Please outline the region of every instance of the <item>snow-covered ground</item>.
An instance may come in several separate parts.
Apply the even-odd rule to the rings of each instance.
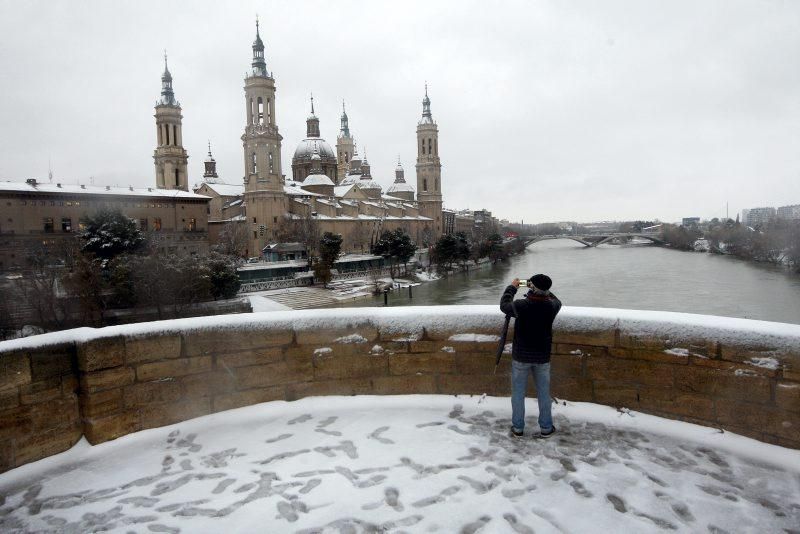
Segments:
[[[800,453],[711,429],[591,404],[559,404],[554,408],[559,434],[546,441],[526,436],[535,429],[535,400],[528,403],[529,424],[524,440],[509,439],[509,399],[462,396],[399,396],[395,397],[331,397],[268,403],[221,413],[138,433],[93,448],[83,441],[69,451],[0,475],[0,532],[87,532],[101,530],[125,532],[477,532],[747,532],[794,532],[800,525]]]

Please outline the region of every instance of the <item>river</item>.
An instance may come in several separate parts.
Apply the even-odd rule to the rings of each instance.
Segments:
[[[800,324],[800,277],[781,268],[713,254],[685,252],[649,245],[603,245],[590,249],[567,239],[540,242],[529,246],[525,253],[514,257],[506,262],[465,274],[458,274],[439,280],[413,287],[413,298],[409,299],[407,289],[390,293],[388,306],[472,304],[497,304],[503,290],[515,276],[530,276],[536,273],[545,273],[553,279],[552,291],[568,306],[582,306],[672,311],[745,318]],[[355,301],[346,306],[383,306],[383,296],[374,299]]]

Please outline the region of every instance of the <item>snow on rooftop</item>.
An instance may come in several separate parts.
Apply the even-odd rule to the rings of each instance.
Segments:
[[[41,183],[31,184],[24,182],[0,181],[0,191],[8,192],[62,194],[95,195],[109,195],[130,196],[209,200],[210,197],[186,191],[174,189],[144,188],[84,185],[73,184]]]
[[[214,183],[206,183],[207,186],[222,196],[239,196],[243,195],[244,191],[244,184],[229,184],[216,182]]]
[[[115,531],[216,533],[223,532],[466,532],[470,533],[641,532],[788,532],[800,525],[800,508],[797,504],[800,453],[705,427],[584,403],[554,405],[557,434],[548,440],[508,438],[510,404],[507,398],[420,395],[387,397],[314,397],[290,403],[279,401],[223,412],[165,427],[140,432],[92,447],[83,440],[70,450],[0,475],[0,530],[8,532],[58,531],[63,532]],[[536,402],[529,399],[527,435],[536,430]]]

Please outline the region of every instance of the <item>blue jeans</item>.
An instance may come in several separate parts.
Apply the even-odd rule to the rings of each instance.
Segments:
[[[512,393],[511,397],[512,409],[512,424],[514,428],[520,431],[524,430],[525,400],[528,374],[532,373],[535,381],[539,410],[538,424],[541,430],[546,432],[553,428],[550,391],[550,363],[537,364],[533,363],[524,363],[512,359]]]

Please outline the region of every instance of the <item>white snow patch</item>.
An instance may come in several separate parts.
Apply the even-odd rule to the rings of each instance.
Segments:
[[[570,351],[570,354],[575,355],[583,355],[582,351],[579,349],[575,349],[577,350]]]
[[[510,409],[508,397],[415,395],[404,396],[311,397],[292,402],[277,401],[224,412],[137,433],[91,447],[84,439],[67,452],[0,474],[0,495],[5,496],[0,523],[14,531],[161,531],[180,528],[184,532],[337,532],[342,531],[483,532],[656,532],[655,519],[682,532],[710,524],[730,532],[777,532],[797,527],[797,478],[800,474],[800,451],[763,443],[728,432],[628,411],[629,418],[609,407],[579,402],[553,406],[559,432],[569,432],[569,440],[512,440],[505,435]],[[527,399],[528,434],[536,431],[536,399]],[[622,503],[628,513],[618,513],[612,503]],[[734,514],[728,496],[736,497]]]
[[[504,346],[503,353],[504,354],[512,354],[513,350],[513,343],[508,343]]]
[[[290,310],[291,308],[261,295],[247,295],[254,313],[261,312],[269,312]]]
[[[441,349],[442,352],[450,353],[454,353],[457,351],[451,346],[443,346]]]
[[[358,334],[349,334],[351,335],[344,336],[334,339],[334,343],[346,344],[363,343],[368,342],[366,338]]]
[[[314,350],[313,354],[316,355],[320,355],[329,354],[333,352],[332,348],[326,347],[321,347],[323,348],[318,348]]]
[[[385,349],[381,346],[377,344],[376,344],[370,349],[370,353],[374,355],[379,355],[384,353]]]
[[[777,369],[780,365],[778,361],[774,358],[766,357],[754,357],[749,360],[748,364],[759,367],[773,370]]]
[[[397,342],[413,342],[417,341],[422,337],[420,336],[407,336],[409,337],[405,337],[393,338],[392,341]]]
[[[744,369],[737,369],[733,372],[735,376],[759,376],[757,375],[759,374],[752,370]]]
[[[496,335],[492,335],[472,333],[464,333],[460,334],[451,335],[448,339],[449,341],[464,342],[496,342],[500,340],[500,336]]]
[[[676,347],[674,348],[667,349],[663,351],[666,354],[677,356],[686,357],[688,357],[689,353],[689,349]]]

